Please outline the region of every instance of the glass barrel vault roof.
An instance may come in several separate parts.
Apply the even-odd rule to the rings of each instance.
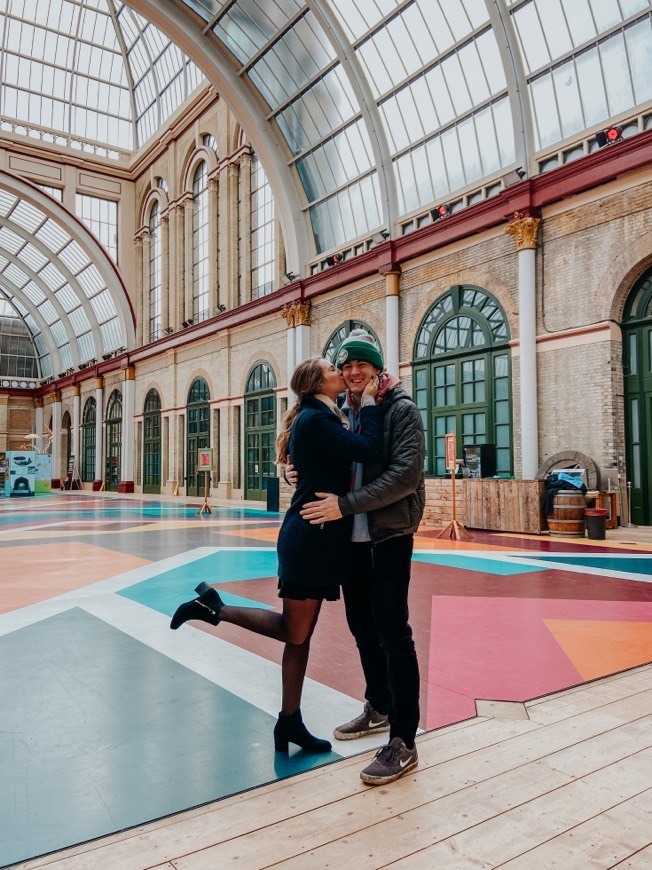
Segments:
[[[45,138],[58,143],[80,147],[88,141],[126,151],[135,150],[152,136],[201,81],[202,75],[171,41],[146,20],[117,0],[0,0],[0,121],[9,129],[18,122],[45,132]]]
[[[92,359],[98,361],[103,353],[133,346],[131,315],[123,293],[115,286],[114,271],[107,256],[83,244],[84,238],[77,239],[61,220],[21,196],[19,191],[8,190],[11,183],[5,173],[0,173],[0,300],[22,318],[32,336],[41,378],[60,374]],[[90,241],[90,233],[80,228],[80,235]],[[34,192],[35,198],[50,199],[44,195]],[[52,201],[52,209],[59,210],[60,206]]]
[[[652,5],[646,0],[310,0],[185,0],[182,5],[204,21],[203,32],[214,37],[232,60],[234,74],[249,81],[264,101],[266,114],[287,145],[288,161],[300,176],[318,252],[332,248],[392,223],[402,216],[449,198],[451,194],[513,167],[528,169],[531,156],[652,100]]]

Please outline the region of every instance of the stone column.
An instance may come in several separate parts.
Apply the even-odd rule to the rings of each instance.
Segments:
[[[95,482],[101,482],[104,478],[104,467],[103,463],[104,443],[104,431],[103,427],[104,415],[104,401],[103,397],[104,389],[103,378],[99,377],[95,382],[96,420],[95,449]]]
[[[215,316],[219,300],[218,295],[219,278],[218,271],[218,194],[219,186],[217,178],[213,177],[208,180],[207,192],[208,200],[209,228],[209,289],[208,318]]]
[[[538,404],[536,348],[536,259],[537,235],[541,219],[515,212],[513,221],[505,227],[505,232],[515,239],[518,255],[519,297],[519,361],[520,385],[521,477],[525,479],[535,479],[539,463],[538,458]]]
[[[77,474],[81,476],[81,459],[80,455],[81,433],[81,408],[80,387],[78,383],[73,386],[73,406],[72,429],[71,435],[72,439],[71,452],[74,457],[75,467]]]
[[[193,319],[193,201],[191,196],[184,203],[184,258],[182,302],[181,309],[183,315],[179,324],[179,327],[184,320]]]
[[[292,302],[285,305],[282,310],[281,314],[287,325],[287,381],[288,403],[293,402],[296,398],[290,386],[290,381],[294,370],[296,366],[296,329],[295,325],[296,321],[296,303]]]
[[[250,154],[244,153],[240,156],[237,164],[230,164],[228,170],[229,185],[231,190],[230,197],[234,205],[234,226],[239,227],[238,231],[233,232],[232,253],[235,273],[233,283],[234,299],[238,299],[236,304],[243,304],[251,300],[251,161]],[[238,250],[238,238],[241,242]]]
[[[144,275],[143,238],[142,234],[137,234],[134,241],[135,249],[135,300],[134,309],[136,313],[136,342],[137,346],[141,346],[147,342],[147,334],[145,322],[140,315],[143,307],[144,286]]]
[[[150,332],[150,259],[151,237],[149,230],[142,233],[141,249],[141,266],[139,271],[142,289],[139,312],[137,316],[142,320],[142,345],[148,344],[158,336],[151,337]]]
[[[47,442],[47,437],[45,437],[43,399],[42,397],[34,397],[33,401],[35,412],[34,432],[38,437],[35,441],[35,446],[39,451],[43,451]]]
[[[61,460],[61,435],[62,413],[61,390],[55,390],[52,394],[52,450],[52,480],[56,482],[57,488],[62,475]]]
[[[385,291],[386,328],[384,355],[385,369],[397,377],[399,373],[399,310],[400,271],[391,271],[386,273],[385,278]]]
[[[311,349],[311,331],[310,327],[311,319],[311,301],[305,300],[296,303],[295,325],[296,343],[295,365],[310,357]]]
[[[170,297],[170,239],[169,214],[167,211],[161,215],[160,225],[161,243],[161,324],[162,330],[170,326],[174,327],[172,314],[173,308]]]
[[[135,437],[135,370],[134,366],[128,366],[124,372],[122,416],[122,439],[120,492],[134,492]]]

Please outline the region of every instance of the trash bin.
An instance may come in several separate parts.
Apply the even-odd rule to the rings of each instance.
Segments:
[[[265,477],[266,485],[266,510],[272,512],[279,512],[280,508],[280,498],[279,477]]]
[[[605,540],[606,536],[606,525],[607,509],[602,509],[592,508],[585,511],[585,520],[588,538],[594,540]]]

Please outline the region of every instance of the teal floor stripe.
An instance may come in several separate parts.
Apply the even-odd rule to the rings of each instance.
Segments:
[[[542,568],[525,565],[510,561],[504,557],[493,559],[461,555],[433,554],[416,551],[413,555],[413,561],[430,563],[444,567],[449,567],[502,576],[508,576],[529,573],[540,572]]]
[[[620,556],[612,554],[598,555],[583,555],[540,554],[524,556],[523,558],[535,559],[539,561],[554,562],[565,564],[638,574],[652,575],[652,557],[644,556],[640,557]]]
[[[202,581],[215,585],[226,604],[239,606],[260,607],[271,609],[269,605],[236,595],[228,592],[228,583],[277,575],[277,550],[252,549],[248,550],[224,550],[206,556],[137,583],[122,590],[119,594],[170,617],[181,603],[195,596],[194,589]]]
[[[289,757],[273,751],[273,717],[78,608],[0,637],[0,866],[21,861],[183,810],[336,760],[339,755],[310,756],[300,751]]]

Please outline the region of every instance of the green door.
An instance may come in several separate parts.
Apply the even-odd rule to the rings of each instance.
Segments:
[[[648,270],[635,284],[627,300],[623,315],[623,367],[626,453],[626,482],[631,484],[631,522],[637,525],[652,525],[652,270]]]
[[[117,492],[121,476],[121,441],[122,419],[122,398],[120,392],[116,390],[111,394],[107,408],[106,431],[106,441],[105,486],[107,490]]]
[[[252,371],[247,382],[247,393],[245,397],[245,498],[255,500],[266,500],[268,477],[276,477],[275,454],[276,422],[276,398],[273,389],[276,384],[273,373],[266,364],[258,364]]]
[[[197,472],[197,450],[210,447],[210,413],[208,385],[204,379],[198,378],[193,383],[189,392],[187,411],[187,439],[186,462],[186,494],[192,496],[203,496],[210,488],[209,474]]]
[[[624,337],[624,376],[625,390],[627,482],[631,484],[631,521],[637,525],[648,525],[652,524],[652,364],[652,323],[625,331]]]
[[[147,396],[144,409],[143,426],[143,493],[159,494],[161,486],[161,407],[160,398],[156,390],[150,390]]]

